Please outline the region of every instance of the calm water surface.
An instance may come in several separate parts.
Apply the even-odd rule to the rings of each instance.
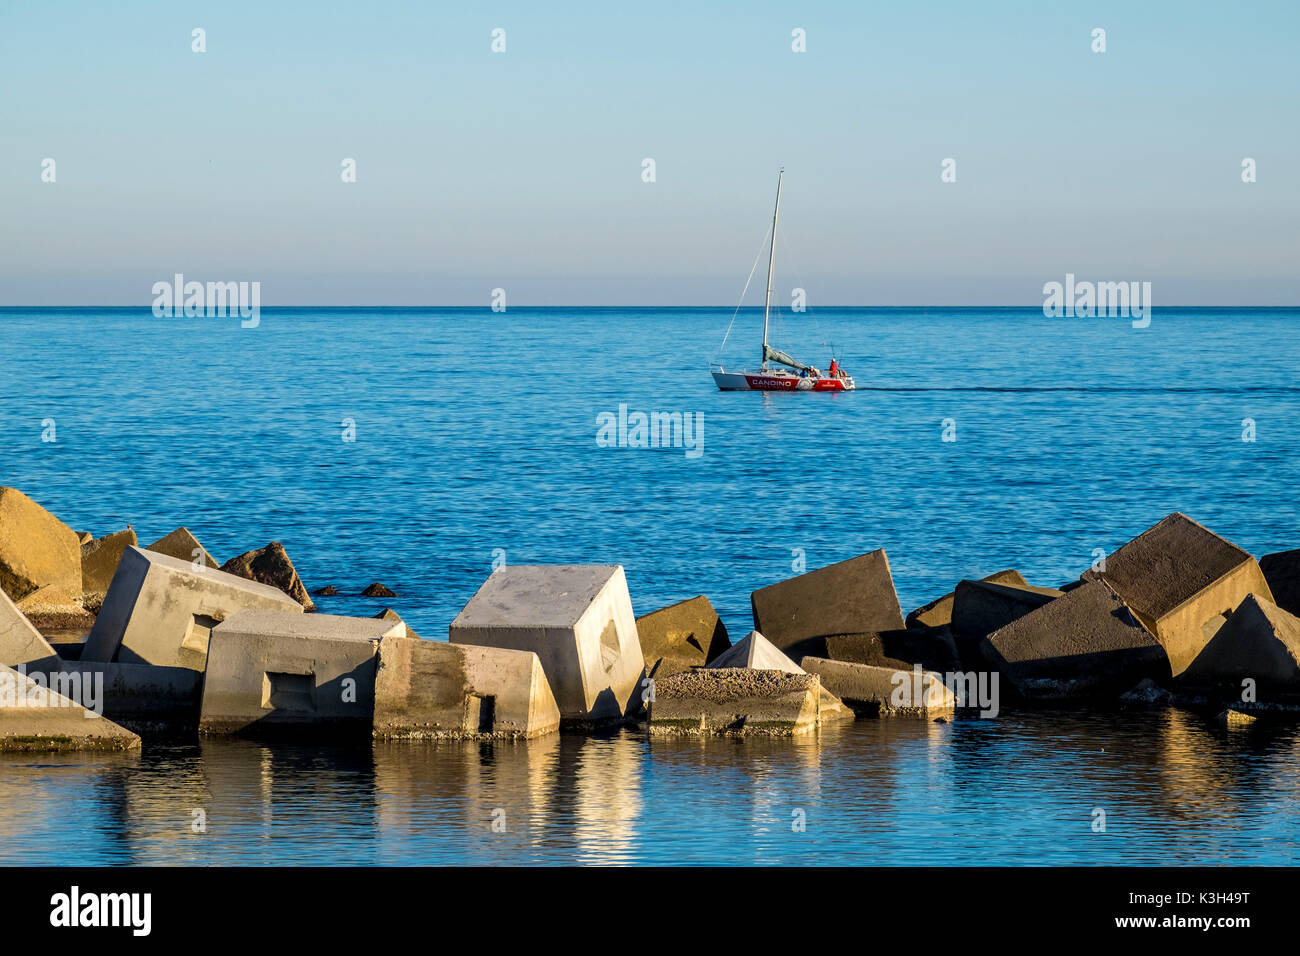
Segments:
[[[719,394],[706,374],[732,310],[526,309],[508,310],[266,310],[254,331],[225,319],[155,319],[148,310],[0,310],[0,483],[23,488],[75,527],[102,533],[131,522],[145,542],[185,523],[219,559],[281,539],[310,589],[332,583],[344,593],[321,610],[364,615],[391,604],[425,637],[439,638],[494,561],[623,563],[638,613],[699,593],[709,594],[734,633],[747,629],[750,590],[788,576],[800,555],[810,568],[885,546],[905,609],[948,591],[957,579],[1016,566],[1034,583],[1057,585],[1172,510],[1182,510],[1257,554],[1299,546],[1300,310],[1160,310],[1141,331],[1122,319],[1045,319],[1039,310],[848,309],[785,320],[775,342],[825,368],[829,340],[863,391],[839,396]],[[860,721],[805,741],[648,743],[635,737],[559,737],[518,746],[412,745],[330,751],[232,742],[149,744],[140,756],[9,758],[0,763],[0,860],[7,862],[677,862],[924,863],[1293,861],[1297,744],[1293,732],[1229,733],[1187,712],[1021,715],[940,724]],[[597,415],[617,408],[702,414],[703,454],[596,446]],[[751,365],[762,317],[742,311],[722,358]],[[384,603],[351,596],[376,579],[402,595]],[[189,832],[193,809],[207,811],[208,833]],[[1092,833],[1093,808],[1107,811],[1107,832]],[[506,833],[489,829],[495,808],[506,811]],[[806,832],[790,830],[796,809],[807,813]],[[355,422],[356,442],[341,441],[344,419]],[[40,441],[53,419],[58,441]],[[947,419],[958,440],[941,441]]]

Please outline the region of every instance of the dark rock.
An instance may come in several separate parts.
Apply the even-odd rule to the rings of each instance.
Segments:
[[[335,587],[331,585],[317,589],[311,592],[313,596],[337,596],[339,593]]]
[[[371,597],[393,598],[399,596],[380,582],[375,582],[370,585],[362,592],[362,596]]]
[[[281,543],[273,541],[263,548],[247,552],[227,561],[220,570],[241,577],[278,588],[309,611],[314,611],[315,607],[286,551]]]

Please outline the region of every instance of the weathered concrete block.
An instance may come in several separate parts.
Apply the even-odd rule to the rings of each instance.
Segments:
[[[951,625],[952,620],[955,592],[950,592],[910,612],[905,620],[907,629],[930,628],[940,628]],[[983,582],[1023,587],[1029,587],[1028,583],[1019,572],[1013,569],[1007,569],[979,579]]]
[[[819,677],[824,688],[838,697],[858,712],[884,717],[889,716],[933,718],[954,714],[956,707],[956,695],[945,685],[942,675],[931,672],[900,669],[808,657],[800,662],[804,670]]]
[[[400,622],[406,625],[406,636],[413,638],[418,638],[420,637],[401,617],[397,612],[390,608],[385,608],[373,616],[377,619],[389,621]]]
[[[1252,594],[1247,596],[1181,675],[1183,681],[1194,686],[1228,685],[1235,695],[1241,692],[1243,679],[1253,679],[1261,692],[1300,693],[1300,619],[1267,600]]]
[[[246,552],[227,561],[220,569],[224,572],[277,588],[292,598],[307,611],[314,611],[315,607],[283,545],[279,542],[273,541],[263,548]]]
[[[137,546],[138,542],[134,530],[129,527],[125,530],[109,534],[82,545],[81,552],[82,574],[81,599],[87,607],[98,608],[102,603],[122,555],[127,547]]]
[[[58,661],[56,652],[36,628],[6,594],[0,591],[0,665],[11,667],[25,665],[30,669]]]
[[[949,629],[945,626],[861,634],[835,635],[826,638],[826,659],[906,670],[918,664],[925,670],[944,672],[960,669],[960,661],[955,641]]]
[[[538,655],[565,721],[575,723],[615,720],[640,707],[639,683],[644,673],[644,661],[622,566],[539,566],[509,565],[494,571],[449,626],[450,642],[531,651]]]
[[[80,657],[84,661],[117,661],[204,669],[211,629],[236,612],[245,609],[284,610],[301,614],[302,607],[278,589],[208,568],[198,570],[191,562],[132,547],[126,550]]]
[[[709,663],[731,646],[725,626],[707,597],[699,596],[649,613],[636,619],[637,630],[648,675],[660,679]]]
[[[804,670],[764,636],[755,630],[707,665],[705,669],[746,669],[779,671],[794,674],[806,674]],[[852,716],[852,710],[824,687],[820,691],[821,698],[819,716],[823,718]]]
[[[791,736],[809,733],[818,728],[821,687],[817,676],[746,668],[707,668],[678,674],[656,684],[656,693],[650,708],[649,731],[653,735],[713,734]]]
[[[1300,616],[1300,549],[1266,555],[1259,560],[1259,565],[1271,592],[1275,605],[1293,615]]]
[[[208,568],[219,569],[220,564],[202,545],[186,527],[180,527],[149,545],[144,549],[189,562],[197,562]]]
[[[124,750],[139,749],[140,738],[31,677],[12,668],[0,666],[0,751]]]
[[[1249,554],[1177,511],[1106,557],[1103,571],[1089,570],[1082,575],[1083,580],[1105,579],[1166,649],[1174,677],[1182,673],[1207,644],[1225,618],[1252,592],[1272,602],[1273,597],[1258,563]]]
[[[193,730],[198,720],[203,673],[188,668],[109,662],[93,662],[61,660],[48,670],[75,677],[84,686],[92,680],[100,683],[103,716],[118,723],[127,724],[134,730]]]
[[[532,652],[389,636],[380,640],[373,723],[374,735],[379,738],[476,737],[535,738],[558,730],[561,715],[537,655]]]
[[[0,487],[0,588],[16,602],[39,588],[49,585],[56,586],[66,593],[79,595],[81,591],[81,547],[75,532],[53,515],[20,491],[9,487]]]
[[[959,582],[954,592],[952,629],[962,634],[984,636],[1005,626],[1017,619],[1061,596],[1063,592],[1058,589],[996,582],[963,580]]]
[[[985,637],[986,652],[994,665],[1026,698],[1061,698],[1079,696],[1117,696],[1145,678],[1167,681],[1171,675],[1165,649],[1105,581],[1092,581],[1029,613]]]
[[[289,731],[305,733],[348,727],[370,733],[373,719],[377,649],[383,637],[406,637],[403,623],[371,618],[357,618],[287,611],[243,610],[213,628],[203,688],[199,728],[204,734],[250,734]]]
[[[900,630],[904,625],[885,550],[875,551],[792,578],[752,592],[751,598],[754,626],[779,648],[796,658],[806,655],[825,656],[825,638],[831,635]]]

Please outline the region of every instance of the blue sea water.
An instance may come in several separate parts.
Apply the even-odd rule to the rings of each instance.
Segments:
[[[19,486],[74,527],[100,534],[131,523],[146,543],[184,523],[220,560],[275,539],[285,543],[309,589],[333,583],[342,596],[320,601],[323,612],[367,614],[391,605],[422,635],[438,639],[501,554],[508,563],[622,563],[638,614],[704,592],[736,637],[749,629],[749,591],[809,568],[886,547],[905,611],[949,590],[957,580],[1015,566],[1034,584],[1058,585],[1171,511],[1181,510],[1256,554],[1300,546],[1295,490],[1300,473],[1300,309],[1157,309],[1147,329],[1120,318],[1045,318],[1039,309],[834,309],[784,319],[776,344],[825,369],[831,344],[860,389],[845,395],[718,393],[708,373],[732,309],[514,309],[265,309],[255,330],[225,318],[155,318],[148,309],[0,309],[0,484]],[[140,756],[7,758],[0,762],[0,862],[403,862],[1046,863],[1294,862],[1300,854],[1294,807],[1300,740],[1294,732],[1230,733],[1188,712],[1018,715],[941,724],[860,721],[800,742],[646,742],[632,734],[497,746],[447,744],[328,750],[234,742],[148,744]],[[699,415],[701,449],[600,447],[598,416],[627,410]],[[728,365],[754,364],[762,316],[742,310],[723,354]],[[355,596],[377,579],[401,595],[383,602]],[[191,809],[207,808],[208,833],[191,832]],[[506,833],[489,828],[495,808],[506,810]],[[1097,807],[1107,811],[1107,832],[1092,832]],[[791,830],[793,811],[806,812],[806,831]]]

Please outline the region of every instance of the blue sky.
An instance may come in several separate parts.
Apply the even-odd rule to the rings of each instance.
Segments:
[[[182,271],[188,279],[261,281],[263,304],[487,304],[492,288],[506,288],[509,304],[734,304],[767,226],[777,167],[786,166],[777,288],[806,287],[811,304],[1041,304],[1043,284],[1072,272],[1084,279],[1151,281],[1159,304],[1300,304],[1300,73],[1294,62],[1300,3],[1267,3],[487,3],[3,2],[0,28],[0,304],[148,304],[153,283]],[[957,159],[957,183],[940,182],[941,160]],[[340,182],[343,158],[357,159],[357,183]],[[1257,160],[1258,182],[1241,183],[1241,160]],[[206,29],[207,53],[191,53],[192,28]],[[1091,52],[1092,28],[1107,30],[1107,52]],[[506,53],[490,52],[493,28],[506,29]],[[807,53],[791,52],[793,28],[806,29]],[[40,182],[44,158],[56,160],[57,182]],[[641,182],[644,157],[656,160],[656,183]]]

